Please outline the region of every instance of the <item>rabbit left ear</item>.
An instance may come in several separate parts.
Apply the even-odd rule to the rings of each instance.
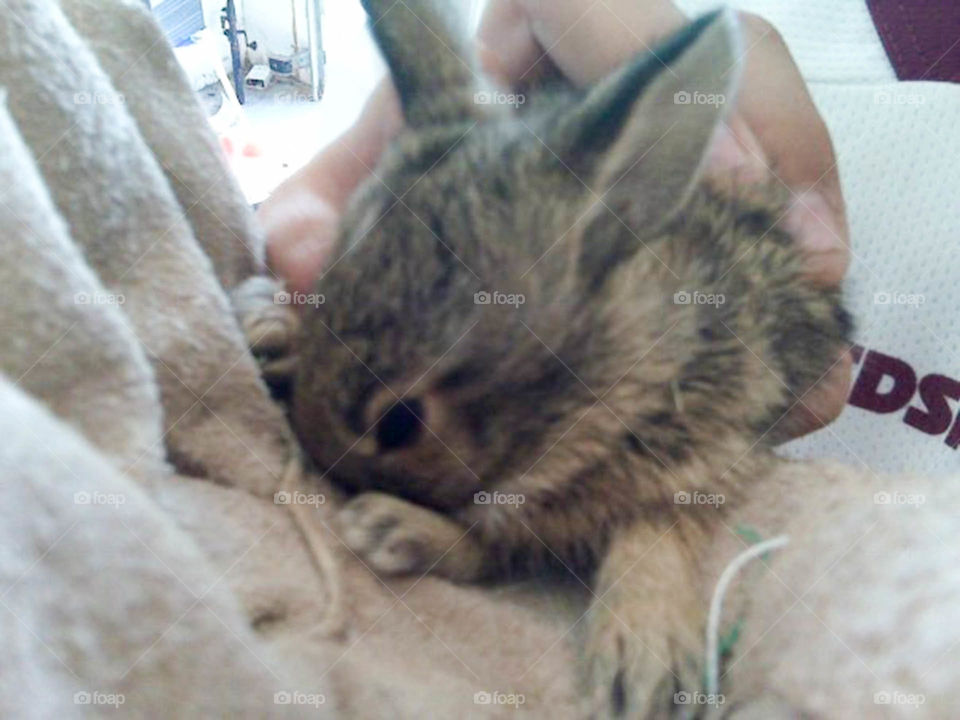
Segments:
[[[407,124],[413,128],[478,119],[483,113],[474,98],[479,82],[472,55],[466,48],[466,33],[460,31],[451,3],[439,0],[361,0],[370,18],[371,30],[384,56],[400,96],[401,104]]]

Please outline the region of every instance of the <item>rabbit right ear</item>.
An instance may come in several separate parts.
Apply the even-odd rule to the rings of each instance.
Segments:
[[[699,178],[711,139],[732,105],[740,80],[741,27],[731,11],[717,11],[692,22],[653,50],[638,57],[594,87],[558,122],[559,154],[600,196],[620,186],[631,191],[643,222],[647,227],[661,223],[682,205]]]
[[[649,53],[643,54],[592,88],[558,120],[550,138],[558,156],[592,192],[586,200],[601,213],[610,200],[629,209],[629,225],[642,235],[656,233],[682,209],[700,179],[711,142],[733,102],[740,78],[740,27],[733,12],[718,10],[691,23]],[[643,246],[638,236],[626,236],[617,243],[587,242],[582,249],[582,269],[591,282],[600,282],[607,273]],[[596,202],[596,197],[605,198],[603,206]]]
[[[456,18],[465,14],[454,15],[450,10],[453,3],[444,3],[440,0],[361,0],[370,18],[371,30],[385,58],[400,96],[401,104],[406,121],[412,128],[476,119],[480,114],[474,93],[478,85],[478,74],[473,66],[471,53],[465,48],[467,35],[458,25]]]

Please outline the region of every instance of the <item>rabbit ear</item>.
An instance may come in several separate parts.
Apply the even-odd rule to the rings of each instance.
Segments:
[[[382,52],[398,90],[405,119],[413,127],[469,120],[478,114],[474,93],[477,81],[471,55],[466,48],[467,33],[459,27],[457,16],[450,11],[452,4],[433,0],[361,0],[370,18],[372,32]]]
[[[717,11],[696,20],[647,54],[641,56],[593,88],[558,124],[568,166],[601,197],[613,191],[627,194],[635,226],[653,232],[682,207],[699,178],[712,137],[733,102],[740,75],[740,29],[735,15],[729,11]]]

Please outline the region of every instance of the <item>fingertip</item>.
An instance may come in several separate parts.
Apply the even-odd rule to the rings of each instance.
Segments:
[[[270,268],[285,281],[289,289],[307,293],[311,292],[319,274],[329,263],[335,245],[339,214],[320,197],[305,195],[298,198],[291,198],[284,205],[274,208],[270,215],[261,219],[267,238],[267,261]]]
[[[815,412],[821,427],[833,422],[841,413],[845,407],[852,383],[853,367],[852,353],[850,349],[846,349],[832,369],[813,391]]]
[[[818,384],[802,397],[796,405],[778,425],[773,434],[778,443],[799,438],[825,427],[837,419],[845,407],[852,383],[853,369],[853,358],[849,348],[838,359],[836,363]]]
[[[537,61],[544,54],[535,38],[527,10],[514,0],[491,0],[484,13],[477,31],[476,39],[479,58],[482,69],[493,78],[507,87],[513,86]]]
[[[311,293],[317,280],[330,255],[331,243],[316,241],[310,238],[305,238],[298,242],[287,245],[283,252],[275,255],[269,265],[286,281],[287,287],[291,290],[307,293]]]
[[[476,50],[481,69],[485,74],[497,82],[509,87],[513,81],[499,54],[489,47],[482,39],[478,38],[476,42]]]
[[[808,276],[822,286],[837,286],[841,284],[849,268],[851,254],[845,222],[820,191],[812,190],[798,194],[784,220],[784,227],[793,234],[806,256]]]

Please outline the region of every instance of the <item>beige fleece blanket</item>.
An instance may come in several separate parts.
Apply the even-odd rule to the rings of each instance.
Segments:
[[[512,717],[517,705],[530,716],[571,717],[576,695],[572,659],[585,599],[582,587],[547,593],[539,582],[505,588],[458,588],[430,578],[381,582],[343,548],[330,521],[337,508],[336,492],[312,479],[293,480],[302,503],[299,526],[288,504],[274,502],[294,451],[283,413],[269,398],[231,310],[228,292],[261,269],[261,244],[251,216],[169,48],[139,0],[4,0],[0,5],[0,280],[2,288],[0,362],[0,718],[141,717]],[[343,599],[342,622],[331,624],[331,600]]]

